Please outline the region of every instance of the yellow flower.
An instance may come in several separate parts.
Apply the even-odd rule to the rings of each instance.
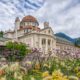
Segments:
[[[52,75],[53,77],[58,76],[63,76],[63,72],[62,74],[60,70],[57,70],[53,72]]]
[[[53,80],[68,80],[67,76],[64,76],[63,73],[62,74],[60,70],[57,70],[52,73]]]
[[[19,80],[23,80],[22,77],[23,79],[23,75],[19,72],[15,72],[14,74],[14,78]]]
[[[45,72],[43,72],[42,77],[44,78],[49,76],[49,72],[47,71]]]
[[[35,80],[35,78],[33,77],[31,77],[31,80]]]
[[[9,66],[7,65],[2,65],[4,66],[0,67],[0,69],[5,69]]]
[[[65,63],[63,62],[60,63],[60,64],[65,67]]]
[[[73,70],[76,72],[80,71],[79,70],[79,67],[77,67]]]
[[[6,80],[6,77],[1,77],[0,80]]]
[[[20,66],[18,62],[16,62],[14,63],[9,66],[9,70],[11,71],[15,71],[19,70]]]
[[[32,69],[33,73],[41,74],[43,73],[38,70],[33,69],[33,71]]]
[[[26,61],[26,64],[30,64],[31,65],[32,64],[31,61]]]
[[[52,77],[53,76],[48,76],[44,78],[42,79],[44,80],[53,80]]]
[[[69,76],[69,79],[72,80],[79,80],[78,77],[74,76]]]
[[[42,66],[49,68],[51,67],[47,64],[45,64]]]
[[[80,72],[78,72],[77,74],[77,78],[78,76],[80,79]]]

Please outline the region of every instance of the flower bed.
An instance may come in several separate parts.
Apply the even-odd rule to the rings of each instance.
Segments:
[[[32,68],[28,70],[27,70],[18,63],[20,62],[17,62],[11,63],[7,65],[7,64],[1,67],[0,68],[0,80],[79,80],[80,78],[80,61],[79,59],[77,60],[78,59],[74,60],[76,59],[72,60],[62,60],[55,58],[53,59],[51,59],[46,62],[46,61],[42,63],[38,63],[34,64]]]

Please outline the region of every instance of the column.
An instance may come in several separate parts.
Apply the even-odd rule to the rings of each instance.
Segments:
[[[46,43],[45,52],[46,55],[48,52],[48,39],[46,39]]]

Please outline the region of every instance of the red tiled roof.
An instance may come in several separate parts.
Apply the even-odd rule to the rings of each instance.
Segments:
[[[26,16],[22,19],[22,22],[37,22],[37,19],[34,17],[30,15]]]

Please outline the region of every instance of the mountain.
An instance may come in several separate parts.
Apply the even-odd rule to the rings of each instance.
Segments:
[[[75,39],[72,38],[65,34],[60,32],[61,33],[56,33],[55,36],[56,36],[67,39],[69,41],[73,42],[74,44],[75,40]]]
[[[75,40],[75,44],[78,46],[80,46],[80,38],[76,38]]]

